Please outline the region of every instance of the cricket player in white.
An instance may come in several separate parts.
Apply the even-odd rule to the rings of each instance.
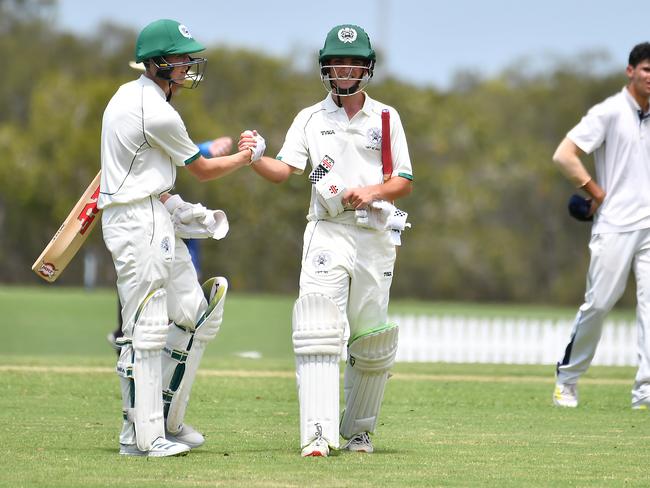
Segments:
[[[297,380],[300,408],[300,437],[303,456],[328,456],[330,448],[339,448],[339,433],[348,440],[343,449],[372,453],[373,447],[369,435],[375,429],[387,379],[396,354],[398,326],[387,323],[387,310],[399,235],[406,224],[406,215],[389,203],[408,194],[412,185],[412,170],[405,136],[397,111],[370,98],[364,91],[373,73],[376,56],[366,32],[356,25],[339,25],[329,32],[319,57],[322,80],[329,94],[324,100],[301,111],[295,118],[277,158],[263,157],[251,165],[257,173],[274,182],[285,181],[292,173],[301,174],[310,162],[312,189],[303,246],[300,292],[293,311],[293,344],[296,357]],[[382,127],[381,110],[390,111],[390,144],[394,164],[388,180],[383,182],[381,152]],[[339,360],[349,333],[344,385],[345,411],[339,425]],[[242,133],[240,148],[247,148],[262,136]]]
[[[590,365],[600,338],[605,316],[622,296],[630,270],[634,272],[637,288],[637,321],[639,366],[632,392],[632,408],[644,409],[650,406],[650,154],[650,43],[642,43],[632,49],[626,71],[629,82],[621,91],[591,108],[560,144],[553,158],[566,177],[590,196],[587,217],[594,216],[590,246],[591,257],[584,303],[580,306],[564,356],[557,366],[557,380],[553,396],[554,405],[564,407],[576,407],[578,403],[577,381]],[[594,152],[596,179],[592,179],[579,158],[584,154]]]
[[[146,71],[141,77],[120,87],[107,106],[102,121],[101,154],[102,174],[98,206],[103,209],[102,222],[104,241],[112,255],[117,275],[118,294],[122,304],[123,334],[117,368],[121,383],[124,421],[120,437],[120,454],[159,457],[185,454],[190,448],[203,445],[204,437],[184,422],[184,414],[198,365],[206,343],[214,338],[221,325],[227,282],[223,277],[211,278],[201,289],[187,249],[180,237],[192,237],[193,232],[179,232],[179,225],[191,230],[212,228],[216,214],[199,205],[192,205],[165,193],[174,186],[177,166],[185,167],[200,181],[218,178],[250,163],[252,151],[244,150],[231,156],[204,158],[189,137],[182,119],[169,102],[181,87],[194,88],[201,80],[206,60],[189,56],[204,49],[191,35],[186,27],[173,20],[163,19],[151,23],[142,30],[136,42],[136,61],[145,63]]]

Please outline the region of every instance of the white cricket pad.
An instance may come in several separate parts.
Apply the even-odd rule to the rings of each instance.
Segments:
[[[294,303],[292,322],[293,333],[292,337],[294,352],[296,356],[296,372],[300,413],[300,432],[301,448],[306,446],[315,439],[321,437],[325,438],[331,447],[338,448],[339,442],[338,420],[339,414],[339,363],[345,328],[345,322],[335,302],[327,296],[320,294],[305,294]]]
[[[164,437],[163,407],[161,391],[161,352],[165,343],[168,327],[166,291],[162,289],[157,289],[147,296],[136,313],[132,342],[133,354],[133,366],[134,398],[133,419],[135,426],[137,445],[140,450],[149,451],[154,440],[161,436]]]
[[[341,435],[348,440],[354,435],[365,432],[373,433],[376,425],[389,372],[395,361],[398,341],[398,325],[387,325],[369,331],[351,339],[348,346],[348,359],[345,372],[344,391],[346,407],[341,422],[340,429]]]
[[[228,285],[227,280],[223,277],[214,277],[204,283],[203,289],[208,305],[197,321],[196,329],[191,331],[172,324],[170,329],[163,355],[163,395],[165,406],[166,425],[169,432],[176,433],[180,431],[183,425],[187,406],[198,369],[201,360],[207,343],[216,337],[223,319],[224,306]]]

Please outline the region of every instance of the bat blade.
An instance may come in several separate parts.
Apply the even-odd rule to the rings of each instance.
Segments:
[[[57,279],[67,266],[90,234],[102,212],[97,207],[97,202],[99,195],[100,173],[98,173],[41,254],[33,264],[32,269],[37,275],[46,281],[53,282]]]

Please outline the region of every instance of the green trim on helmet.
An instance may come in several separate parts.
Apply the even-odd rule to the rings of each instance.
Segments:
[[[349,57],[360,58],[375,61],[376,57],[375,52],[372,48],[368,34],[361,27],[351,24],[336,25],[327,35],[323,48],[319,52],[319,62],[323,63],[323,60],[335,57]]]
[[[136,62],[141,62],[145,60],[160,56],[185,54],[189,54],[205,50],[205,47],[193,38],[186,26],[174,20],[168,19],[160,19],[149,24],[141,30],[136,41],[135,52]]]

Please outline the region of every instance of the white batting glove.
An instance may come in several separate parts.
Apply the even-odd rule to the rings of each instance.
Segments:
[[[178,195],[172,195],[165,203],[166,208],[172,217],[172,222],[182,224],[187,224],[203,217],[208,210],[203,205],[186,202]]]
[[[202,215],[187,223],[182,223],[172,215],[172,221],[174,225],[175,233],[178,237],[185,238],[193,238],[198,239],[211,238],[217,240],[221,239],[226,236],[229,230],[229,224],[225,213],[221,210],[212,210],[206,209]]]
[[[249,147],[251,155],[250,164],[258,160],[263,156],[266,146],[265,139],[258,133],[254,133],[253,131],[247,130],[243,134],[255,139],[255,147]]]
[[[341,178],[334,173],[329,173],[323,177],[314,185],[319,201],[326,209],[331,217],[335,217],[344,211],[344,207],[342,203],[343,193],[345,192],[346,188]]]
[[[206,238],[221,239],[229,232],[229,224],[225,213],[220,210],[210,210],[200,204],[194,204],[186,202],[178,195],[175,194],[166,200],[165,207],[170,214],[175,233],[178,237],[185,238]]]
[[[195,205],[184,201],[178,194],[174,194],[165,201],[164,205],[168,212],[172,215],[176,214],[181,222],[187,223],[200,213],[199,209],[195,209]]]
[[[386,230],[390,231],[391,242],[395,245],[401,245],[401,232],[407,228],[411,228],[411,224],[407,222],[408,214],[399,209],[389,202],[381,200],[379,201],[373,201],[370,205],[367,210],[363,209],[356,210],[355,214],[356,224],[362,227],[383,231]]]

